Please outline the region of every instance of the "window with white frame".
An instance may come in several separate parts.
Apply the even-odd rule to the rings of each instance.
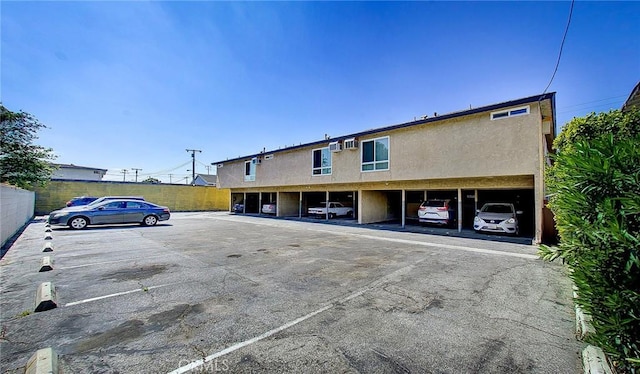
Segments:
[[[494,112],[491,113],[491,119],[494,120],[499,119],[516,116],[526,115],[530,113],[529,108],[531,107],[527,106],[516,108],[502,111]]]
[[[362,163],[361,170],[366,171],[389,170],[389,137],[382,137],[376,139],[364,141],[361,142],[361,159]]]
[[[255,181],[256,168],[256,164],[250,160],[245,162],[244,181]]]
[[[312,151],[312,175],[330,175],[332,171],[331,167],[332,161],[331,151],[330,153],[329,147],[324,148],[316,149]]]

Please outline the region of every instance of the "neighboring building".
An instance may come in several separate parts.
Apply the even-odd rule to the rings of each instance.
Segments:
[[[87,167],[79,166],[71,164],[52,164],[58,168],[54,172],[51,179],[56,180],[73,180],[96,181],[100,181],[106,173],[108,171],[106,169],[102,169]]]
[[[217,175],[201,174],[197,174],[195,178],[192,182],[193,185],[206,186],[216,186],[217,180]]]
[[[634,88],[630,94],[630,95],[623,105],[621,109],[624,112],[630,110],[630,109],[635,107],[640,108],[640,82],[638,82],[638,83]]]
[[[472,227],[476,211],[486,202],[511,202],[524,212],[520,219],[521,234],[532,237],[535,242],[541,242],[543,232],[544,174],[555,133],[555,92],[432,117],[273,151],[217,162],[218,187],[231,189],[231,205],[243,203],[245,213],[260,213],[262,204],[277,203],[276,216],[305,216],[308,208],[326,201],[337,201],[354,208],[357,221],[362,224],[395,220],[402,226],[416,221],[419,203],[427,199],[451,199],[457,211],[458,230]]]

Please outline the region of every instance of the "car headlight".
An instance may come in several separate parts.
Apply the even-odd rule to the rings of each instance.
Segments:
[[[58,212],[60,213],[55,213],[53,216],[53,218],[60,218],[65,216],[69,214],[68,212]]]
[[[507,220],[506,223],[510,224],[514,224],[516,222],[515,218],[511,218]]]
[[[474,216],[474,222],[478,223],[482,221],[477,215],[475,218]]]

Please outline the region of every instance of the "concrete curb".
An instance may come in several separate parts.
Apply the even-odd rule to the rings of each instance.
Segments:
[[[603,351],[599,348],[591,345],[588,345],[582,352],[584,371],[585,374],[613,374],[613,372],[609,365],[605,355]]]
[[[52,252],[53,250],[53,244],[50,242],[46,242],[44,245],[42,252]]]
[[[39,272],[44,272],[53,270],[52,263],[53,265],[53,262],[50,256],[46,256],[41,258],[41,266]]]
[[[39,285],[36,292],[35,308],[34,312],[40,312],[56,308],[57,306],[56,299],[56,295],[55,288],[52,282],[44,282]]]
[[[58,374],[58,356],[53,349],[49,347],[50,348],[39,349],[28,361],[25,370],[25,374]]]
[[[604,353],[601,348],[591,345],[587,345],[587,347],[583,349],[582,354],[583,366],[584,374],[613,374],[613,372]],[[581,308],[575,303],[576,325],[576,332],[579,340],[583,340],[586,335],[594,332],[594,329],[591,323],[591,316],[583,312]],[[573,295],[574,299],[578,299],[577,289],[574,285],[574,290]]]

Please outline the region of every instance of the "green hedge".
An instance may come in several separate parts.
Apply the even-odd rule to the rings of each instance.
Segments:
[[[558,248],[541,247],[540,256],[548,261],[561,257],[573,271],[571,276],[578,290],[577,304],[587,313],[591,315],[595,332],[586,337],[587,341],[602,348],[613,362],[619,372],[640,373],[640,137],[636,131],[628,131],[631,127],[640,129],[637,111],[630,115],[613,112],[590,118],[597,118],[603,130],[597,130],[598,126],[583,126],[569,136],[559,137],[563,143],[554,159],[554,165],[547,172],[547,186],[551,196],[549,205],[555,215],[557,227],[561,239]]]

